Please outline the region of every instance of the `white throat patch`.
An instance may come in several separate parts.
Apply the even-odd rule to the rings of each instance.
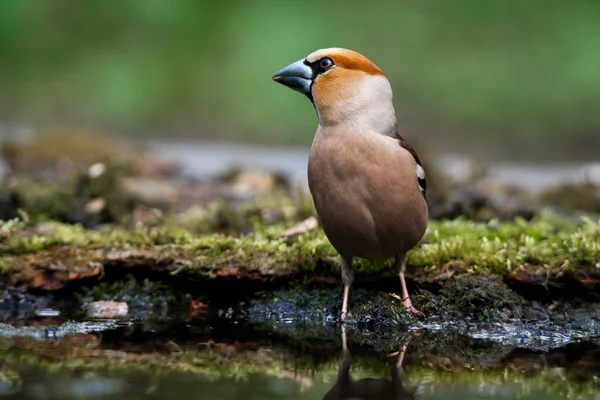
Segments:
[[[392,101],[392,91],[389,82],[385,77],[369,75],[364,74],[363,81],[360,85],[358,91],[352,96],[339,105],[335,110],[328,110],[327,121],[320,121],[323,126],[329,124],[344,124],[360,131],[371,131],[390,136],[396,134],[396,121],[395,112]]]

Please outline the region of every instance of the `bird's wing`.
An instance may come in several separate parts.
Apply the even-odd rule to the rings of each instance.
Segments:
[[[417,165],[416,175],[418,184],[421,191],[424,197],[426,197],[426,175],[419,158],[416,152],[412,146],[398,133],[394,134],[394,138],[398,140],[399,144],[413,156]]]

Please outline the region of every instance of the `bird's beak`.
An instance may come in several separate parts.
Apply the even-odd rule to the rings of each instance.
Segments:
[[[273,80],[303,94],[309,94],[313,80],[313,71],[309,65],[305,64],[305,60],[302,59],[285,67],[279,71],[273,76]]]

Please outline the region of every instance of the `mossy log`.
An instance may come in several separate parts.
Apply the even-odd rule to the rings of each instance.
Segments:
[[[132,268],[190,280],[229,280],[266,283],[280,283],[293,280],[335,282],[339,281],[339,262],[337,254],[320,229],[305,233],[293,241],[278,237],[288,225],[259,226],[250,234],[235,236],[216,234],[198,235],[173,224],[132,230],[118,227],[107,227],[101,230],[87,230],[79,226],[48,222],[42,226],[28,227],[16,220],[2,224],[3,239],[0,243],[0,273],[10,285],[50,291],[58,290],[71,283],[113,272]],[[452,221],[431,221],[422,243],[408,254],[409,276],[420,285],[440,285],[451,278],[467,274],[499,275],[509,285],[518,289],[526,286],[543,288],[551,296],[563,296],[565,289],[577,295],[587,294],[595,296],[600,282],[600,223],[589,219],[579,221],[543,214],[530,221],[498,222],[478,223],[461,219]],[[392,274],[391,261],[356,260],[355,266],[357,281],[389,282]]]

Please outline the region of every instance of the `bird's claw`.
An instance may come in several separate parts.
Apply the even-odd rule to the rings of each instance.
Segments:
[[[403,301],[403,303],[405,310],[419,318],[423,318],[426,316],[422,312],[418,310],[413,306],[411,301],[408,298]]]

